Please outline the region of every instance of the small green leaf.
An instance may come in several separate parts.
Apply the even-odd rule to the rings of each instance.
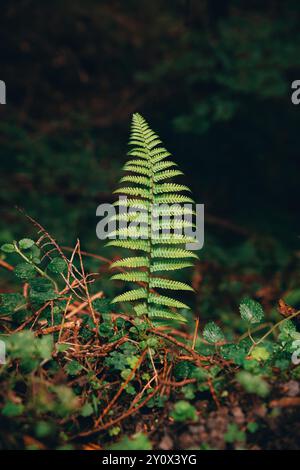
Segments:
[[[115,426],[111,428],[110,428],[108,432],[109,434],[109,436],[113,437],[118,435],[121,431],[120,427],[119,426]]]
[[[31,248],[35,243],[33,240],[26,238],[19,240],[19,247],[24,250]]]
[[[242,385],[246,392],[251,394],[255,394],[261,397],[265,397],[269,394],[270,390],[269,384],[259,376],[258,375],[254,375],[246,371],[240,371],[236,376],[237,381]]]
[[[6,243],[1,246],[1,250],[6,253],[11,253],[15,252],[15,249],[13,244]]]
[[[94,299],[92,303],[95,310],[100,313],[105,314],[106,314],[110,313],[111,309],[111,303],[110,299],[104,298],[100,298],[98,299]]]
[[[179,400],[179,401],[175,403],[174,409],[171,414],[171,416],[176,422],[195,421],[196,421],[197,417],[196,411],[195,407],[188,402],[183,400]]]
[[[104,323],[102,323],[99,327],[99,335],[105,337],[109,337],[113,336],[114,332],[112,325],[106,322]]]
[[[88,403],[85,403],[81,409],[81,416],[86,417],[87,417],[93,414],[93,408],[91,404],[87,402]]]
[[[31,264],[25,263],[21,263],[17,265],[14,271],[15,275],[20,279],[24,281],[30,280],[34,278],[36,276],[36,272],[34,268]]]
[[[151,450],[152,448],[152,444],[149,439],[145,434],[141,433],[137,433],[131,437],[126,436],[122,438],[119,442],[110,445],[107,449],[112,450],[135,450],[133,451],[142,450]]]
[[[254,422],[249,422],[247,425],[247,429],[250,433],[254,433],[258,430],[259,426],[258,423]]]
[[[57,274],[63,273],[67,269],[67,265],[65,261],[65,260],[60,257],[57,257],[53,258],[49,264],[48,263],[47,269],[49,269],[52,273]]]
[[[262,306],[258,302],[253,300],[253,299],[248,298],[244,298],[240,304],[239,308],[242,319],[252,324],[259,323],[263,320],[264,316],[264,312]]]
[[[42,303],[47,301],[56,299],[59,295],[54,291],[52,283],[50,280],[43,278],[36,278],[30,281],[30,298],[33,302]]]
[[[236,423],[229,423],[228,426],[227,431],[224,435],[224,441],[228,443],[241,442],[245,441],[246,437],[246,435],[244,431],[239,430],[239,429]]]
[[[263,361],[267,360],[270,356],[270,354],[266,348],[257,346],[257,347],[254,348],[251,355],[253,359],[257,360],[258,361]]]
[[[7,401],[4,406],[2,410],[2,414],[5,416],[9,417],[13,417],[18,416],[22,414],[24,410],[24,408],[23,404],[19,403],[18,404],[11,401]]]
[[[188,361],[181,361],[175,365],[173,373],[177,381],[178,380],[183,380],[191,377],[192,373],[195,368],[194,364],[192,364]]]
[[[65,367],[65,369],[68,375],[72,376],[76,376],[80,373],[83,368],[83,367],[78,361],[74,360],[71,360]]]
[[[203,337],[210,343],[214,344],[224,340],[224,336],[222,331],[219,326],[215,323],[213,322],[209,322],[205,327],[203,333]]]
[[[37,345],[37,349],[39,353],[39,354],[43,360],[47,360],[51,359],[53,350],[54,348],[53,339],[51,335],[47,335],[49,336],[44,336],[38,340]]]
[[[17,293],[11,293],[7,294],[1,294],[0,299],[0,314],[4,314],[5,315],[13,313],[15,310],[26,302],[24,297],[21,294]]]

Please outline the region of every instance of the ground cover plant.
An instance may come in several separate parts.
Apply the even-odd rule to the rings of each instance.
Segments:
[[[148,238],[140,240],[118,238],[108,242],[109,247],[95,253],[85,252],[79,239],[73,248],[62,245],[39,222],[21,212],[35,236],[11,240],[2,245],[1,268],[12,275],[12,285],[17,279],[18,287],[2,294],[0,307],[1,339],[6,345],[6,363],[0,366],[0,448],[53,449],[214,449],[297,448],[300,435],[299,420],[300,339],[298,316],[299,291],[296,282],[289,284],[285,298],[265,287],[244,294],[242,282],[255,286],[256,278],[249,280],[249,272],[227,283],[219,279],[220,291],[232,296],[232,316],[217,314],[199,302],[204,312],[189,307],[202,288],[206,260],[185,248],[186,238],[176,236],[176,228],[184,226],[172,219],[173,239],[152,239],[153,222],[151,218],[154,203],[193,203],[187,186],[173,180],[182,174],[156,135],[141,116],[136,114],[133,118],[129,157],[117,194],[128,196],[132,213],[124,219],[132,222],[136,215],[134,209],[142,207],[147,217],[140,229]],[[226,256],[215,248],[216,261],[226,266]],[[253,262],[251,248],[244,245],[246,264]],[[115,295],[114,286],[122,290],[124,280],[130,287]],[[105,255],[112,246],[112,260]],[[120,257],[120,251],[124,249],[131,252]],[[228,255],[234,271],[234,256]],[[115,235],[119,237],[125,233],[118,229]],[[294,433],[286,432],[292,425]]]

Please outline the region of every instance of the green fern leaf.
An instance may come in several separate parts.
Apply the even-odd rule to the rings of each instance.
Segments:
[[[177,248],[160,247],[158,248],[154,248],[152,252],[152,257],[155,258],[168,258],[172,259],[179,258],[194,258],[198,259],[198,256],[194,252],[183,249]]]
[[[141,303],[134,306],[135,313],[136,311],[137,316],[144,316],[148,315],[148,308],[146,303]]]
[[[151,273],[152,272],[169,271],[178,270],[186,268],[193,266],[193,264],[188,262],[181,262],[177,260],[173,260],[175,261],[168,262],[164,262],[162,261],[158,263],[153,263],[150,268]]]
[[[152,237],[152,244],[155,245],[159,244],[168,245],[177,244],[175,245],[182,244],[195,243],[195,238],[189,237],[187,237],[183,235],[176,234],[176,236],[170,235],[169,234],[168,238],[163,238],[163,236],[161,236],[157,238]]]
[[[175,308],[182,308],[189,309],[189,307],[184,303],[175,299],[166,296],[150,293],[149,296],[149,301],[150,303],[154,303],[158,305],[162,305]]]
[[[153,169],[154,173],[157,173],[167,169],[174,166],[177,166],[177,164],[173,162],[169,161],[161,161],[153,165]]]
[[[187,186],[179,184],[169,183],[162,183],[164,184],[160,184],[155,187],[154,192],[156,194],[161,194],[171,192],[185,191],[190,192],[190,190]]]
[[[193,288],[185,283],[168,279],[156,277],[154,277],[150,279],[150,288],[158,288],[174,290],[182,290],[193,291]]]
[[[142,289],[136,289],[129,291],[117,296],[113,299],[111,303],[125,302],[129,301],[133,301],[147,298],[147,292],[145,289],[141,288]]]
[[[125,228],[121,228],[115,231],[110,232],[110,237],[120,238],[125,239],[123,238],[142,239],[147,239],[148,237],[148,228],[142,227],[127,227]]]
[[[114,191],[114,193],[118,193],[127,195],[136,196],[140,196],[144,198],[150,199],[150,194],[149,190],[143,189],[142,188],[124,187],[125,188],[120,188]]]
[[[160,204],[167,204],[186,203],[193,203],[194,201],[190,198],[189,197],[178,194],[162,194],[164,195],[159,195],[154,197],[155,203]]]
[[[121,268],[119,267],[126,268],[149,267],[149,259],[145,257],[127,257],[129,258],[124,258],[116,261],[111,264],[110,267],[111,269],[116,268]]]
[[[183,175],[183,173],[179,170],[166,170],[155,174],[153,178],[154,182],[158,182],[167,179],[172,178],[176,176]]]
[[[113,216],[110,220],[128,223],[135,222],[125,228],[121,226],[109,235],[121,238],[114,240],[110,240],[107,245],[145,252],[148,256],[135,256],[123,258],[112,263],[111,268],[123,268],[125,272],[114,274],[111,279],[134,283],[143,283],[146,288],[130,290],[116,297],[113,302],[133,302],[143,300],[134,305],[134,310],[139,317],[147,315],[151,318],[167,318],[182,321],[186,321],[184,317],[174,310],[189,307],[181,301],[157,294],[152,289],[182,290],[193,291],[187,283],[153,276],[155,272],[180,270],[192,265],[189,259],[198,258],[194,252],[186,250],[183,245],[189,242],[195,242],[194,238],[185,235],[184,229],[194,227],[192,220],[185,220],[185,215],[193,216],[195,213],[192,207],[193,199],[178,193],[189,192],[189,188],[183,185],[169,182],[170,178],[184,174],[180,170],[172,168],[177,164],[167,159],[171,154],[163,147],[160,138],[150,128],[142,116],[137,113],[133,115],[131,133],[129,144],[134,147],[128,152],[129,159],[123,169],[131,174],[126,175],[121,179],[121,183],[131,183],[116,190],[115,193],[125,196],[114,203],[115,207],[126,208],[125,212]],[[167,215],[169,220],[161,220],[160,215]],[[164,204],[157,213],[158,204]],[[189,207],[180,205],[188,203]],[[178,221],[178,216],[184,219]],[[171,233],[166,233],[169,228]]]
[[[174,220],[170,219],[172,220],[153,220],[152,225],[152,230],[157,230],[166,229],[175,230],[173,229],[181,230],[181,231],[186,228],[195,228],[196,226],[194,223],[185,221],[186,220]]]
[[[136,160],[131,160],[127,161],[123,168],[126,170],[126,167],[131,166],[139,166],[149,168],[150,165],[148,160],[144,159],[142,160],[134,159]]]
[[[149,202],[141,199],[126,198],[126,200],[119,200],[117,201],[112,205],[117,206],[121,206],[135,208],[139,210],[148,210],[149,206]]]
[[[150,170],[147,168],[145,168],[137,166],[129,165],[125,165],[124,168],[124,170],[130,172],[142,175],[150,176],[151,174]]]
[[[124,182],[130,182],[130,183],[143,185],[149,187],[151,184],[151,180],[145,177],[140,176],[128,175],[123,177],[122,177],[120,181],[121,183]]]
[[[135,156],[141,158],[147,159],[148,161],[148,153],[145,149],[139,148],[141,149],[133,149],[128,152],[127,153],[128,156]]]
[[[187,322],[186,318],[182,315],[176,312],[174,312],[162,309],[156,309],[150,308],[149,311],[149,317],[152,318],[158,318],[169,319],[183,322]]]
[[[118,280],[132,282],[147,282],[148,280],[148,275],[146,272],[140,271],[133,271],[131,272],[123,273],[119,273],[112,276],[111,277],[112,280]]]
[[[135,250],[139,250],[147,252],[147,253],[150,252],[150,244],[148,240],[111,240],[105,245],[108,246],[113,246],[118,247]]]
[[[110,221],[122,221],[129,222],[134,221],[142,224],[148,224],[148,213],[142,213],[138,211],[132,210],[130,210],[130,212],[122,214],[117,214],[113,215],[110,219]]]

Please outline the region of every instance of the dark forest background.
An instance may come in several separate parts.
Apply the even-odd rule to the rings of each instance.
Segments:
[[[203,0],[101,1],[97,0],[47,1],[20,0],[0,2],[0,77],[7,85],[7,104],[0,107],[1,184],[0,189],[1,213],[0,243],[28,234],[32,229],[14,207],[19,206],[45,226],[62,244],[70,245],[80,236],[84,250],[103,254],[103,249],[95,234],[96,220],[95,213],[98,203],[111,201],[126,155],[131,113],[139,111],[160,136],[184,172],[197,202],[206,204],[206,243],[200,255],[201,263],[195,282],[203,280],[201,296],[202,309],[211,308],[211,294],[219,294],[231,292],[234,297],[249,290],[266,303],[287,292],[297,292],[298,283],[295,273],[299,258],[299,126],[300,107],[291,103],[291,82],[300,78],[300,9],[298,0],[275,1]],[[299,290],[295,302],[300,301]]]

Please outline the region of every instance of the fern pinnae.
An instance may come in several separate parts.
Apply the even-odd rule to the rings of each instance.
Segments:
[[[123,302],[129,302],[137,300],[146,299],[147,297],[147,293],[146,289],[142,288],[140,289],[136,289],[129,291],[126,292],[115,297],[112,301],[112,303]]]
[[[137,184],[149,187],[150,185],[150,181],[146,177],[130,175],[128,175],[121,178],[120,183],[127,182],[134,184]]]
[[[147,316],[151,318],[167,318],[181,321],[185,321],[184,317],[175,310],[189,308],[186,304],[171,297],[159,294],[156,290],[173,290],[194,291],[189,285],[182,282],[164,278],[156,274],[162,271],[176,271],[192,266],[191,260],[198,257],[194,252],[186,250],[182,245],[195,240],[179,233],[169,233],[167,238],[163,231],[162,236],[157,238],[155,231],[160,231],[164,228],[168,229],[166,222],[156,222],[152,217],[153,204],[172,204],[171,216],[194,215],[192,208],[181,207],[180,204],[192,204],[194,200],[182,193],[191,192],[187,186],[171,182],[170,179],[184,174],[177,167],[176,163],[168,159],[171,155],[163,146],[160,139],[139,114],[134,114],[129,144],[133,147],[128,151],[129,161],[124,165],[124,169],[127,173],[121,180],[122,186],[114,192],[127,197],[118,201],[113,205],[121,207],[126,205],[134,213],[117,216],[113,219],[128,222],[134,220],[147,225],[115,230],[114,235],[120,239],[109,241],[107,245],[143,252],[140,256],[126,257],[111,264],[111,269],[126,269],[126,272],[114,274],[112,279],[141,284],[144,287],[123,293],[115,298],[114,302],[139,302],[133,306],[137,316]],[[190,221],[172,219],[169,228],[174,232],[193,227],[195,225]],[[139,220],[138,213],[139,209],[143,211],[143,218]],[[126,234],[132,237],[132,240],[121,239]],[[143,239],[134,239],[136,234],[141,235]],[[160,214],[168,215],[168,208]]]
[[[149,261],[147,257],[128,257],[116,261],[114,262],[110,265],[110,269],[118,268],[123,267],[127,268],[148,267],[149,265]]]

